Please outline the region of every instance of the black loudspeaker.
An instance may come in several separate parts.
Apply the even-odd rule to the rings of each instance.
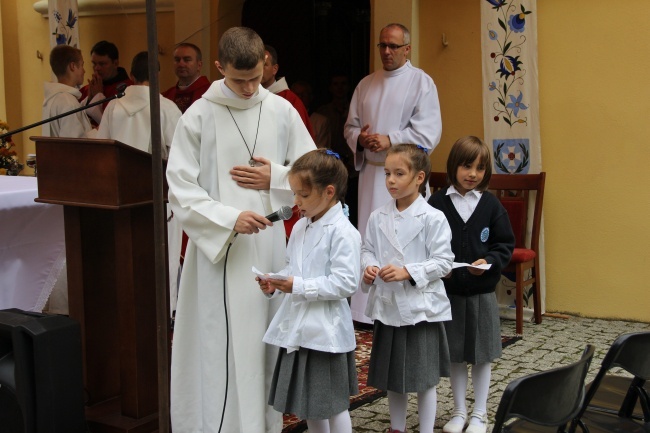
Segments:
[[[68,317],[27,312],[16,309],[0,310],[0,432],[5,433],[73,433],[86,431],[84,408],[81,344],[81,332],[79,324]]]

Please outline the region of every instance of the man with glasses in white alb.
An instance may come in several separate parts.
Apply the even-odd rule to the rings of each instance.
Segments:
[[[403,24],[391,23],[381,29],[378,46],[383,68],[363,78],[356,88],[352,98],[344,133],[348,144],[355,156],[355,167],[359,172],[358,230],[365,239],[366,224],[371,212],[391,199],[385,185],[384,163],[387,149],[396,144],[411,143],[423,146],[431,152],[440,141],[442,125],[437,90],[432,78],[423,71],[413,66],[407,58],[410,51],[410,33]],[[365,313],[367,294],[357,290],[351,302],[353,320],[359,322],[372,323]]]

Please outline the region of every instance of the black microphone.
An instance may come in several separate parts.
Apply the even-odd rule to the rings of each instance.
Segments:
[[[123,82],[122,82],[116,86],[116,95],[113,97],[108,97],[112,99],[124,97],[127,84]],[[85,105],[89,108],[92,107],[88,104],[90,104],[91,100],[90,96],[87,96]],[[111,99],[106,98],[92,105],[93,106],[98,105],[99,103],[103,103]]]
[[[290,219],[293,213],[292,208],[288,206],[282,206],[279,210],[271,214],[266,216],[266,218],[272,222],[276,222],[280,220],[286,220]]]
[[[266,216],[266,218],[272,222],[276,222],[282,220],[286,220],[290,219],[293,213],[292,208],[288,206],[282,206],[279,210]],[[233,237],[230,241],[231,246],[234,241],[239,233],[235,233]]]
[[[126,87],[127,89],[127,84],[123,82],[116,86],[116,97],[119,98],[123,97],[125,93]]]
[[[124,84],[117,87],[117,91],[116,95],[105,98],[87,105],[81,106],[77,108],[43,120],[8,132],[0,135],[0,139],[16,134],[35,127],[61,118],[95,106],[110,101],[114,99],[123,97],[126,85]]]

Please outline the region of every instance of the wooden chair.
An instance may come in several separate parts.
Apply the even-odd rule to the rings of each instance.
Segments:
[[[509,383],[504,391],[495,416],[495,422],[492,433],[509,432],[565,432],[567,425],[572,422],[580,410],[584,399],[585,392],[584,381],[595,350],[593,345],[587,345],[579,361],[565,366],[515,379]],[[506,421],[514,418],[518,418],[506,426]]]
[[[540,280],[539,271],[539,239],[545,183],[545,171],[538,174],[515,175],[501,174],[492,174],[489,189],[493,191],[507,210],[516,240],[515,249],[510,262],[503,272],[515,272],[516,335],[523,335],[523,312],[524,288],[529,286],[533,301],[534,321],[538,324],[542,322],[541,311]],[[436,172],[430,174],[429,183],[432,192],[447,186],[446,173]],[[526,235],[528,224],[528,210],[531,204],[533,195],[531,191],[537,192],[534,196],[533,214],[529,247],[526,246]],[[531,271],[527,278],[526,271]]]
[[[646,381],[650,379],[650,332],[638,332],[621,335],[614,341],[601,363],[601,367],[593,381],[587,387],[587,393],[581,409],[571,427],[571,432],[575,431],[578,425],[592,433],[609,431],[644,432],[650,431],[650,406],[649,387]],[[631,374],[630,377],[609,373],[614,366],[620,368]]]

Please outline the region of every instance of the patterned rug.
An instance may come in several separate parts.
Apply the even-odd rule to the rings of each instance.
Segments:
[[[364,327],[357,325],[355,330],[357,345],[355,354],[360,393],[350,398],[350,410],[375,400],[386,395],[386,392],[375,389],[366,385],[373,333],[370,326]],[[282,433],[297,433],[304,432],[307,428],[306,422],[290,414],[285,414]],[[514,336],[502,336],[502,347],[504,348],[519,341],[522,337]]]

